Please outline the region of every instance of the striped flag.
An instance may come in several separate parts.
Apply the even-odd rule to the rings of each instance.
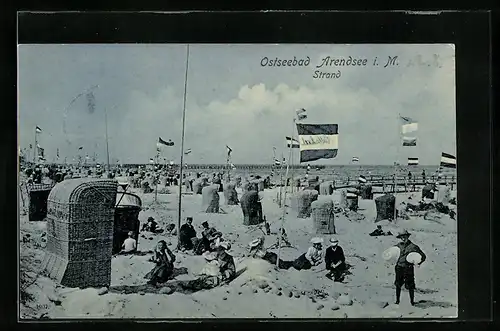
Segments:
[[[192,151],[190,148],[188,149],[183,153],[186,155],[190,154]]]
[[[227,157],[229,158],[231,154],[232,150],[228,145],[226,145],[227,151]]]
[[[416,146],[417,144],[417,138],[415,137],[408,137],[404,136],[403,139],[403,146]]]
[[[441,157],[441,161],[440,165],[441,167],[450,168],[456,168],[456,157],[450,154],[445,153],[443,152]]]
[[[352,163],[356,163],[359,162],[359,157],[353,156],[352,159]]]
[[[296,110],[297,117],[299,121],[307,118],[307,114],[305,109],[301,108],[301,109]]]
[[[300,162],[308,162],[317,160],[334,158],[337,156],[338,148],[338,124],[297,124],[297,129],[299,137],[300,151]]]
[[[166,146],[174,146],[174,142],[170,139],[167,141],[164,140],[160,137],[158,138],[157,147]]]
[[[408,166],[412,166],[417,165],[419,164],[419,160],[418,157],[409,157],[408,160]]]
[[[403,135],[403,146],[416,146],[417,142],[417,138],[414,136],[416,132],[418,129],[418,122],[409,117],[400,116],[401,122],[402,122],[401,131]]]
[[[282,164],[286,164],[286,160],[284,157],[282,161],[280,161],[277,159],[274,160],[274,164],[278,166],[280,166]]]
[[[36,133],[42,133],[42,129],[38,126],[36,126]]]
[[[37,152],[39,157],[42,158],[44,157],[44,148],[43,148],[38,145],[37,146],[37,150],[38,150]]]
[[[285,136],[287,143],[287,148],[300,148],[300,144],[299,141],[291,137]]]
[[[362,175],[360,175],[358,179],[358,182],[362,183],[366,183],[367,181],[366,177]]]

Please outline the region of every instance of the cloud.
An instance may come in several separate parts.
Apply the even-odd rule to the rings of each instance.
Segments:
[[[233,163],[271,163],[273,146],[287,154],[284,137],[293,133],[293,114],[298,107],[308,109],[308,123],[339,123],[339,152],[336,159],[317,163],[347,164],[353,155],[359,156],[364,164],[392,164],[398,152],[400,157],[419,156],[421,164],[437,164],[441,151],[455,153],[455,90],[454,51],[452,47],[440,45],[392,45],[272,46],[205,46],[193,47],[186,103],[185,147],[194,150],[185,160],[189,163],[224,163],[226,155],[225,145],[233,147]],[[63,142],[70,135],[101,155],[105,154],[103,108],[108,109],[110,154],[125,162],[146,162],[155,154],[157,137],[175,140],[175,147],[162,150],[163,157],[179,161],[182,129],[184,48],[180,46],[164,47],[91,47],[83,53],[79,47],[48,49],[33,47],[20,54],[20,110],[21,142],[24,147],[33,140],[32,128],[37,125],[44,127],[43,141],[49,152],[59,147],[62,154],[72,155]],[[312,79],[315,68],[325,56],[364,58],[371,62],[376,55],[383,65],[360,68],[341,67],[342,76],[338,79]],[[81,105],[71,110],[71,134],[61,132],[62,111],[72,97],[89,86],[98,83],[102,87],[96,93],[96,108],[93,114],[88,113],[86,98],[81,98]],[[416,149],[401,149],[398,145],[398,113],[418,119],[419,123],[419,143]],[[261,57],[287,56],[291,54],[298,57],[310,56],[312,66],[308,68],[264,68],[259,65]],[[419,55],[425,61],[432,60],[437,53],[440,66],[411,65]],[[398,55],[400,66],[383,68],[385,58]],[[336,68],[321,68],[326,71],[336,71]]]

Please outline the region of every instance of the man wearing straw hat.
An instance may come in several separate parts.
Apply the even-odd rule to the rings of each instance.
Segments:
[[[327,248],[325,254],[325,260],[326,268],[330,272],[325,276],[330,279],[334,279],[335,282],[341,282],[345,279],[343,274],[346,269],[345,256],[342,248],[338,244],[338,239],[334,238],[330,238],[330,247]]]
[[[409,254],[414,252],[420,254],[422,260],[417,264],[420,265],[426,260],[426,256],[420,248],[420,247],[409,240],[411,234],[406,230],[399,232],[396,238],[400,239],[402,241],[396,245],[400,250],[400,254],[395,267],[396,304],[400,303],[401,288],[404,284],[409,292],[410,302],[412,306],[415,304],[414,299],[415,282],[414,275],[414,264],[407,261],[407,257]]]

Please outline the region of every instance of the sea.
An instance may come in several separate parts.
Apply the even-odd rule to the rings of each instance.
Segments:
[[[306,172],[310,177],[314,177],[318,176],[322,179],[329,180],[334,180],[350,178],[354,179],[362,175],[366,177],[375,176],[392,176],[395,172],[398,177],[407,176],[409,172],[414,177],[420,177],[424,173],[428,177],[438,174],[439,166],[402,166],[380,165],[340,165],[336,166],[328,166],[319,170],[313,166],[308,170],[304,168],[299,168],[289,169],[289,176],[296,177],[306,176]],[[232,177],[240,176],[245,177],[250,175],[271,176],[274,178],[280,178],[281,174],[285,175],[286,169],[275,168],[271,165],[267,166],[259,166],[248,169],[248,167],[232,169],[230,173]],[[227,170],[215,170],[209,166],[205,168],[199,168],[194,171],[198,172],[207,173],[212,173],[217,171],[222,172],[227,172]],[[442,176],[456,176],[456,169],[442,169]],[[187,170],[188,173],[194,170]]]

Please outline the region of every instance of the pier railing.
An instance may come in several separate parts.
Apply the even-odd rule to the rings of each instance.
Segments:
[[[364,176],[367,180],[367,184],[369,184],[373,187],[381,187],[383,192],[387,193],[394,192],[410,192],[419,190],[422,187],[428,184],[428,182],[433,183],[438,183],[441,185],[450,185],[451,191],[455,188],[457,183],[455,175],[449,176],[439,176],[435,175],[427,176],[414,176],[410,177],[406,176],[375,176]],[[334,188],[337,189],[351,187],[359,184],[358,177],[341,176],[335,177],[334,175]]]

